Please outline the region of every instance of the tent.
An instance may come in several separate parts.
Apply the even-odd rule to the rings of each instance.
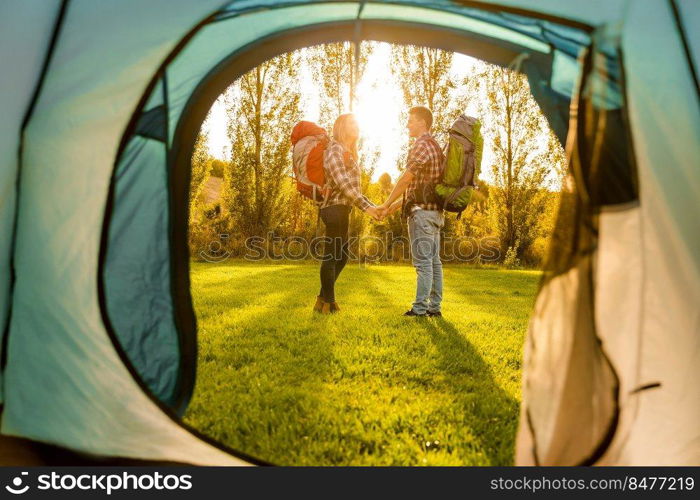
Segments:
[[[526,73],[535,99],[569,153],[571,171],[546,269],[530,323],[525,349],[522,412],[516,450],[516,464],[700,465],[700,307],[700,225],[697,220],[700,179],[700,107],[699,103],[700,3],[694,0],[398,0],[380,1],[242,0],[7,0],[0,4],[0,63],[2,70],[0,153],[0,322],[4,326],[2,348],[2,432],[92,455],[202,464],[240,465],[257,461],[212,441],[180,421],[194,387],[196,364],[196,325],[189,290],[187,227],[189,160],[199,126],[214,99],[233,79],[270,57],[299,47],[339,40],[413,43],[460,52]]]

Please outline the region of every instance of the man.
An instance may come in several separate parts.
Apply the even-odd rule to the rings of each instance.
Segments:
[[[443,281],[442,264],[440,258],[440,231],[444,224],[442,208],[434,198],[433,189],[441,178],[443,166],[443,154],[439,145],[430,133],[433,120],[432,112],[424,106],[415,106],[409,110],[409,117],[407,125],[409,136],[416,139],[408,155],[406,170],[398,180],[387,200],[378,207],[383,216],[393,213],[403,206],[399,198],[405,193],[404,213],[408,218],[408,229],[412,255],[412,261],[417,273],[417,284],[416,297],[411,309],[403,315],[412,317],[441,316],[441,308]]]

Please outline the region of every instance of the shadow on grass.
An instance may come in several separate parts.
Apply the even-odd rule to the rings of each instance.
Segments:
[[[480,442],[483,452],[488,456],[490,465],[511,465],[513,460],[513,450],[519,410],[519,404],[496,383],[493,377],[491,367],[485,362],[465,336],[456,329],[453,324],[444,319],[424,321],[422,326],[427,332],[442,358],[440,367],[445,371],[447,381],[465,412],[465,422],[471,429],[474,435]]]
[[[323,394],[322,385],[334,361],[330,339],[316,331],[305,317],[290,322],[288,305],[300,292],[294,287],[281,287],[274,292],[264,293],[255,288],[256,276],[243,276],[231,280],[233,296],[249,290],[250,300],[228,303],[229,293],[217,294],[217,304],[226,304],[226,310],[217,313],[225,317],[216,324],[209,324],[200,341],[199,374],[192,403],[184,419],[210,437],[253,456],[279,464],[298,463],[310,438],[315,438],[315,417],[322,402],[317,395]],[[284,270],[278,269],[279,278],[284,281]],[[199,296],[214,292],[199,290]],[[206,298],[200,296],[198,302],[206,302]]]
[[[433,318],[404,318],[406,322],[416,323],[425,331],[440,356],[437,366],[442,372],[444,383],[454,396],[456,405],[461,409],[463,416],[463,424],[469,428],[473,437],[478,441],[478,451],[486,456],[489,465],[511,465],[513,461],[514,446],[519,410],[519,403],[500,387],[494,379],[491,366],[487,363],[468,339],[468,332],[460,332],[449,320]],[[399,304],[385,290],[387,283],[381,281],[381,276],[377,273],[372,273],[370,279],[373,288],[381,300],[395,304],[396,314],[401,314],[405,309],[400,307],[413,301],[413,297],[406,297],[404,303]],[[454,447],[469,446],[469,443],[453,443]]]

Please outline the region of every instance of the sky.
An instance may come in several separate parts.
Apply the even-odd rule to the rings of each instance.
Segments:
[[[404,105],[402,93],[389,68],[391,47],[388,43],[378,43],[369,58],[366,69],[357,89],[357,102],[355,111],[361,131],[362,140],[369,146],[377,146],[381,152],[373,177],[373,181],[386,172],[395,180],[399,174],[396,163],[401,147],[405,147],[405,138],[407,134],[404,123],[399,123],[399,117]],[[226,133],[227,118],[223,101],[220,99],[215,102],[203,127],[208,133],[210,155],[222,159],[227,159],[229,152],[229,143]],[[319,117],[319,103],[317,86],[310,71],[302,71],[301,83],[303,116],[304,120],[317,121]],[[478,61],[473,58],[460,54],[454,54],[451,71],[454,77],[458,81],[471,72]],[[489,165],[493,154],[485,143],[482,166]],[[476,114],[473,102],[465,111],[469,114]],[[482,168],[482,177],[488,181],[488,169]]]

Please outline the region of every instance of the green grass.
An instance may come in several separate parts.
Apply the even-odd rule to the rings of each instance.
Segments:
[[[405,318],[400,315],[411,306],[416,277],[412,267],[395,265],[362,267],[348,263],[336,287],[336,297],[343,311],[332,316],[316,316],[311,311],[318,289],[318,268],[309,264],[261,264],[236,261],[222,264],[192,263],[192,287],[198,319],[200,345],[197,387],[185,420],[206,434],[238,450],[279,465],[503,465],[512,464],[519,406],[522,345],[539,278],[537,271],[513,271],[445,266],[444,319]]]

